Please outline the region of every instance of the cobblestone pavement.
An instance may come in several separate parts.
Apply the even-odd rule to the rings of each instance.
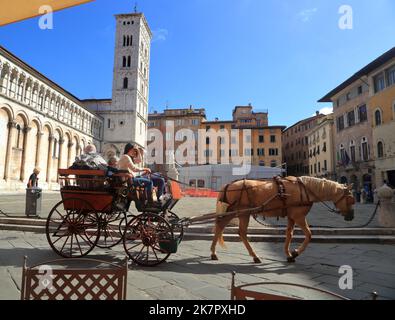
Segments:
[[[220,262],[208,260],[210,241],[185,241],[180,245],[179,253],[172,255],[166,263],[154,268],[142,268],[131,264],[128,276],[128,299],[134,300],[147,299],[202,299],[206,300],[223,299],[227,300],[230,296],[231,272],[237,271],[237,284],[252,283],[266,281],[276,281],[298,283],[332,291],[353,299],[371,299],[371,291],[377,291],[380,299],[395,299],[395,247],[390,245],[344,244],[311,244],[305,253],[298,259],[296,264],[287,264],[282,253],[282,244],[264,243],[254,243],[254,247],[263,260],[263,264],[253,264],[242,243],[227,243],[228,250],[219,249]],[[12,231],[0,231],[0,299],[19,299],[23,258],[28,255],[30,265],[58,258],[49,248],[45,235]],[[119,246],[111,250],[95,249],[89,257],[93,258],[119,262],[124,258],[123,247]],[[340,291],[338,284],[340,276],[339,267],[343,265],[350,265],[353,269],[353,290]],[[320,297],[311,293],[294,292],[296,295],[312,299]],[[286,292],[279,289],[280,295]]]
[[[341,216],[331,213],[321,204],[316,204],[308,215],[308,221],[310,225],[315,226],[351,227],[359,226],[367,222],[374,211],[376,205],[370,204],[365,205],[357,204],[355,207],[355,218],[353,222],[345,222]],[[215,211],[215,199],[199,198],[183,198],[177,205],[174,210],[180,217],[187,217],[204,214]],[[25,196],[23,193],[13,194],[0,194],[0,210],[11,216],[24,216],[25,208]],[[48,192],[43,194],[42,203],[42,212],[40,216],[43,218],[47,217],[52,207],[61,200],[59,193]],[[282,219],[278,221],[272,217],[265,222],[276,225],[281,224],[286,224],[286,220]],[[369,226],[374,227],[378,226],[376,217]],[[253,221],[250,226],[257,226],[258,224]],[[131,212],[137,212],[133,207]]]

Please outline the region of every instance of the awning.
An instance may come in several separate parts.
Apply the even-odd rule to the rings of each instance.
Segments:
[[[41,6],[51,6],[54,12],[63,9],[74,6],[93,1],[95,0],[0,0],[0,26],[1,26],[26,19],[34,17],[41,15],[40,14],[39,10]]]

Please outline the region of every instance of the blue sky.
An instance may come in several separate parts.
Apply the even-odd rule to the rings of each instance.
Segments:
[[[316,103],[318,99],[368,63],[395,45],[395,1],[391,0],[215,0],[137,0],[139,10],[144,12],[154,34],[151,56],[150,111],[161,111],[167,105],[172,108],[186,107],[190,105],[206,108],[209,119],[230,119],[233,106],[251,103],[259,110],[269,109],[270,125],[290,125],[328,105]],[[40,30],[37,18],[0,28],[0,44],[8,49],[47,76],[80,98],[111,98],[115,29],[114,14],[132,12],[136,1],[124,0],[98,0],[92,3],[55,13],[53,30]],[[340,5],[349,4],[353,10],[353,30],[342,30],[337,26],[341,16],[338,12]]]

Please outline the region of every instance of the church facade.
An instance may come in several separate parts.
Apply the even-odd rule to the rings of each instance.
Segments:
[[[69,167],[88,144],[93,144],[107,157],[120,154],[126,143],[134,143],[145,149],[146,145],[148,109],[150,51],[152,34],[143,14],[134,13],[115,16],[117,25],[112,99],[100,100],[81,100],[49,79],[0,45],[0,190],[12,191],[25,188],[29,177],[35,167],[41,168],[39,184],[43,189],[58,189],[58,169]]]

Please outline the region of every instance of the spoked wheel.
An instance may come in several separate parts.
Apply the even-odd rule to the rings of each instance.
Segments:
[[[126,228],[123,241],[125,251],[132,260],[139,265],[152,267],[160,264],[167,260],[171,254],[167,248],[175,241],[171,226],[169,224],[164,218],[156,214],[150,213],[146,213],[136,217],[131,221],[129,223]]]
[[[51,211],[46,222],[46,236],[49,243],[53,250],[59,255],[65,258],[79,258],[85,256],[91,252],[97,243],[99,238],[100,232],[98,221],[98,215],[89,203],[80,199],[69,199],[59,202]]]
[[[167,220],[170,225],[172,228],[175,239],[177,239],[179,244],[183,239],[184,233],[184,227],[178,223],[180,220],[178,216],[174,213],[169,211],[166,216],[167,216]]]
[[[126,216],[126,212],[116,212],[112,213],[102,213],[99,218],[99,224],[100,232],[99,239],[96,245],[97,247],[106,249],[107,248],[111,248],[119,244],[122,240],[122,234],[120,231],[120,225]]]

